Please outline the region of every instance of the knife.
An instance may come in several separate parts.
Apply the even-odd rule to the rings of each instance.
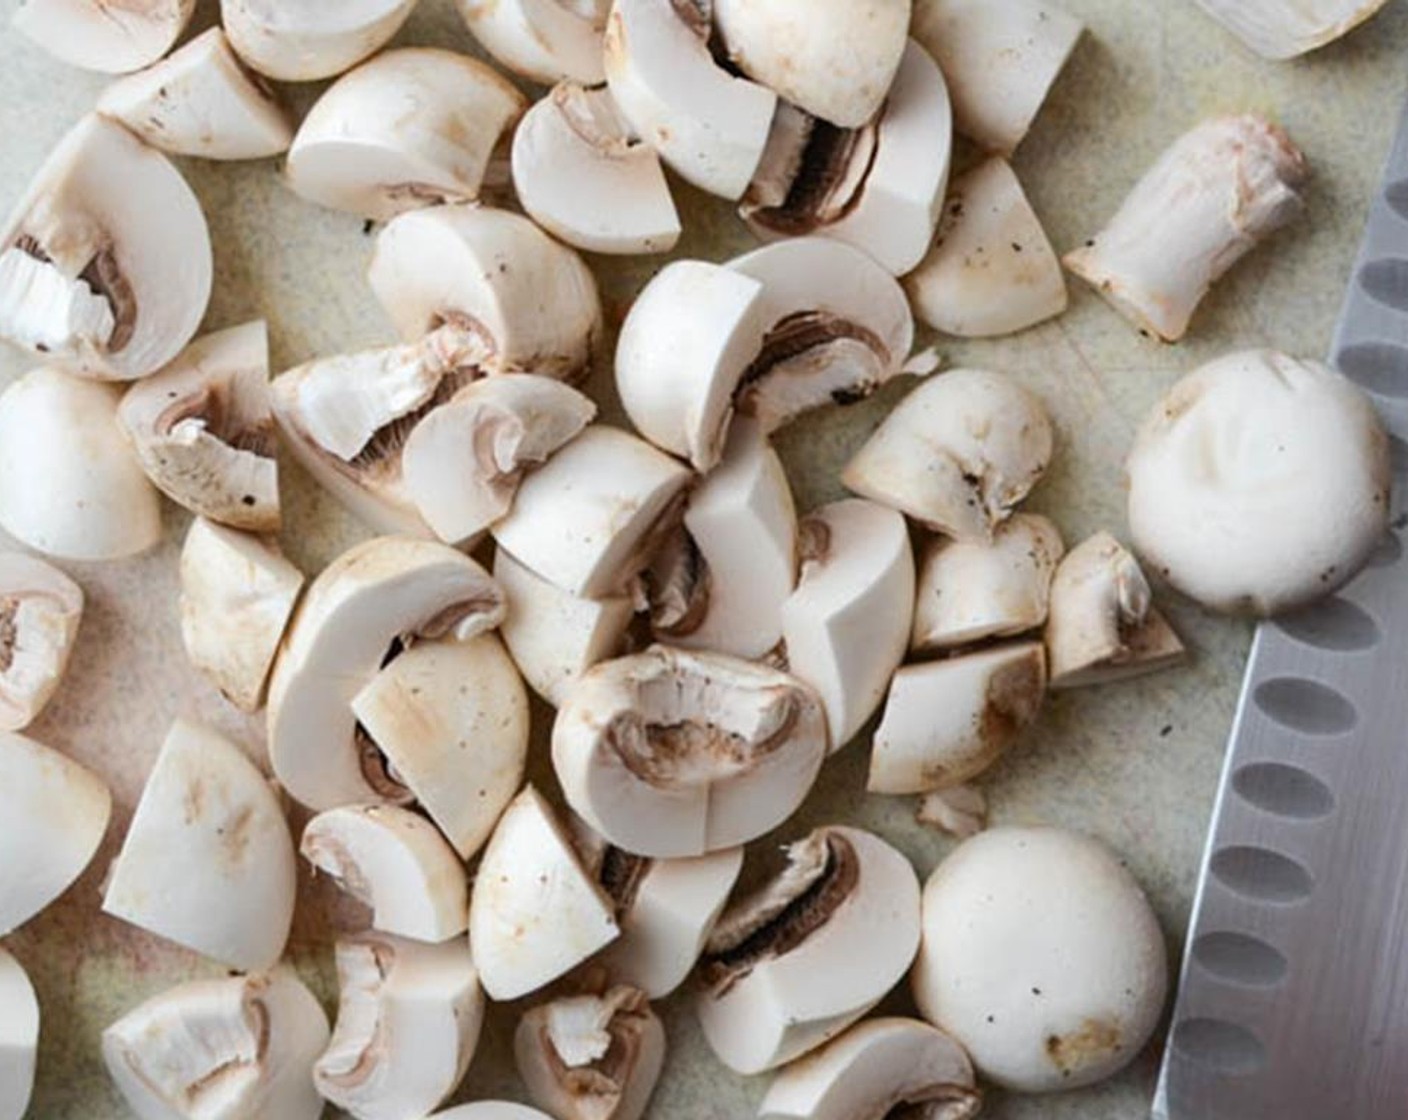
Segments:
[[[1236,716],[1196,893],[1176,1005],[1153,1109],[1156,1120],[1385,1120],[1408,1119],[1408,560],[1404,559],[1403,491],[1408,488],[1408,116],[1404,111],[1331,348],[1330,363],[1370,393],[1392,436],[1395,483],[1394,527],[1361,575],[1336,596],[1258,628]]]

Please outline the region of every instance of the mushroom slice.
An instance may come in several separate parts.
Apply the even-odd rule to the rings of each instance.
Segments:
[[[920,317],[935,329],[960,337],[992,337],[1014,334],[1065,312],[1069,301],[1061,263],[1010,165],[1002,157],[992,157],[955,181],[946,198],[936,240],[923,262],[904,281]]]
[[[515,134],[512,153],[513,183],[522,206],[539,225],[569,244],[585,250],[609,254],[645,254],[669,252],[678,242],[682,226],[657,152],[635,136],[606,88],[562,83],[528,110]],[[550,7],[558,0],[538,0]]]
[[[409,209],[477,198],[501,146],[526,107],[525,97],[493,68],[467,55],[431,48],[405,48],[384,52],[342,77],[322,95],[300,126],[286,162],[287,181],[295,192],[314,203],[381,222]]]
[[[1089,284],[1120,313],[1143,332],[1170,343],[1184,337],[1195,310],[1212,285],[1260,242],[1291,222],[1304,209],[1299,191],[1309,175],[1305,158],[1284,131],[1260,117],[1248,114],[1207,120],[1177,140],[1135,186],[1103,231],[1063,258],[1066,268]]]
[[[243,65],[220,27],[211,28],[155,65],[110,85],[98,99],[97,112],[120,122],[149,144],[167,153],[219,160],[259,160],[286,152],[295,134],[291,118],[271,88]]]
[[[141,553],[155,546],[161,538],[160,497],[140,467],[117,421],[119,397],[115,389],[48,368],[34,371],[12,383],[0,397],[0,525],[14,537],[40,552],[76,560],[113,560]]]
[[[932,791],[923,796],[916,814],[917,822],[932,827],[960,839],[967,839],[978,834],[987,827],[988,811],[987,798],[980,789],[966,784],[944,789]]]
[[[567,802],[588,824],[612,844],[634,854],[658,858],[694,857],[748,842],[784,822],[802,802],[816,779],[827,749],[826,720],[820,700],[800,680],[764,666],[720,655],[657,648],[596,666],[577,681],[559,712],[553,731],[553,762]]]
[[[729,199],[741,198],[762,158],[778,101],[776,94],[762,85],[734,76],[714,59],[710,47],[712,0],[615,0],[608,20],[604,42],[605,75],[615,101],[637,135],[656,150],[681,177],[704,191]]]
[[[0,867],[6,870],[0,874],[0,937],[13,932],[55,901],[80,875],[92,859],[106,831],[111,811],[110,793],[101,779],[60,753],[20,735],[0,731],[0,771],[6,778],[0,785]]]
[[[513,510],[492,529],[497,543],[539,575],[576,596],[596,598],[620,594],[649,561],[661,522],[677,513],[683,491],[691,476],[686,468],[643,441],[618,429],[593,424],[521,483]]]
[[[1136,559],[1109,534],[1101,531],[1070,551],[1056,571],[1050,595],[1050,615],[1045,634],[1049,658],[1051,688],[1059,689],[1101,684],[1162,670],[1184,659],[1184,645],[1152,602],[1152,591]]]
[[[664,1066],[666,1035],[644,992],[628,986],[616,986],[600,992],[558,998],[530,1009],[519,1022],[514,1039],[515,1063],[532,1100],[561,1120],[638,1120],[643,1115]]]
[[[470,938],[485,990],[493,1000],[508,1001],[527,995],[565,974],[620,936],[611,901],[582,866],[570,839],[541,795],[530,785],[506,808],[484,853],[474,882],[469,915]]]
[[[396,1120],[427,1115],[453,1093],[462,1080],[476,1050],[483,1020],[484,1000],[467,939],[461,937],[439,945],[428,945],[382,934],[368,933],[339,939],[334,947],[340,990],[338,1016],[328,1048],[313,1067],[313,1079],[322,1097],[359,1120]]]
[[[367,541],[339,557],[316,578],[302,601],[276,662],[270,684],[268,710],[268,747],[275,775],[292,796],[315,811],[365,801],[406,799],[407,791],[387,775],[384,758],[357,732],[352,702],[383,668],[388,656],[419,641],[452,637],[463,642],[497,626],[505,612],[502,593],[485,571],[471,559],[443,544],[395,537]]]
[[[472,34],[492,57],[512,72],[546,86],[562,80],[598,84],[604,79],[603,58],[603,37],[611,0],[457,0],[457,9]]]
[[[143,1120],[193,1120],[216,1116],[239,1120],[317,1120],[325,1107],[313,1084],[312,1067],[329,1040],[328,1021],[319,1003],[289,967],[281,967],[271,974],[187,982],[156,996],[105,1029],[101,1049],[109,1073],[130,1108]]]
[[[446,323],[482,334],[493,353],[495,373],[528,372],[570,381],[584,378],[590,371],[594,350],[602,331],[601,303],[592,274],[578,254],[554,241],[527,218],[501,210],[463,206],[441,206],[399,214],[380,233],[368,275],[374,293],[404,341],[415,342],[427,332]]]
[[[502,810],[521,787],[529,742],[528,698],[523,682],[498,637],[486,633],[467,642],[419,642],[395,658],[352,699],[351,707],[360,728],[386,758],[389,768],[409,790],[463,859],[468,859],[487,841]]]
[[[170,161],[115,122],[90,114],[69,132],[36,175],[0,234],[0,336],[74,373],[101,380],[131,380],[150,374],[174,358],[194,335],[206,310],[212,285],[213,267],[208,228],[197,198]]]
[[[151,481],[176,503],[197,514],[236,528],[260,532],[277,532],[281,516],[274,428],[269,401],[267,328],[261,320],[199,338],[162,371],[133,385],[125,393],[117,415]]]
[[[1041,642],[1023,642],[900,669],[892,681],[884,716],[874,738],[867,790],[884,794],[920,793],[965,784],[991,767],[1035,720],[1046,693],[1046,657]]]
[[[326,0],[221,0],[221,21],[234,48],[248,65],[265,76],[284,81],[316,81],[340,74],[376,52],[396,34],[414,9],[416,0],[342,0],[331,7]]]
[[[924,545],[920,567],[911,649],[920,653],[937,653],[993,638],[1014,636],[1043,626],[1047,620],[1051,583],[1065,548],[1055,524],[1040,515],[1018,513],[996,527],[992,541],[957,541],[941,537],[930,538]]]
[[[1047,411],[1038,397],[1007,376],[970,369],[950,371],[915,390],[896,408],[841,473],[843,483],[854,492],[905,513],[927,527],[960,540],[991,541],[996,530],[1044,476],[1053,454],[1054,437]]]
[[[912,33],[938,61],[950,85],[958,131],[984,148],[1008,156],[1022,141],[1083,32],[1082,22],[1044,0],[916,0]]]
[[[509,1102],[493,1101],[482,1101],[460,1106],[436,1114],[428,1120],[552,1120],[554,1119],[535,1109]]]
[[[698,973],[703,986],[696,1007],[706,1040],[722,1062],[738,1073],[755,1074],[783,1065],[813,1050],[846,1029],[883,998],[907,972],[920,944],[920,887],[914,869],[902,854],[871,833],[846,826],[822,827],[786,849],[788,864],[779,876],[725,913],[710,938]]]
[[[802,565],[799,586],[783,607],[783,630],[787,664],[791,672],[817,690],[825,705],[833,753],[847,745],[880,705],[894,673],[904,659],[914,609],[915,571],[905,519],[891,510],[862,500],[847,500],[822,507],[803,520],[800,533]]]
[[[962,1047],[949,1035],[926,1023],[911,1019],[881,1018],[857,1025],[822,1048],[776,1075],[760,1106],[760,1120],[849,1120],[899,1116],[922,1120],[972,1120],[982,1109],[982,1092],[976,1087],[972,1065]]]
[[[112,0],[21,0],[12,18],[12,25],[43,50],[71,66],[106,73],[128,73],[153,64],[171,49],[193,14],[196,0],[144,0],[138,3],[113,4]]]
[[[83,590],[63,572],[41,560],[19,552],[0,552],[0,731],[21,731],[36,719],[50,701],[63,678],[76,638],[84,606]]]
[[[470,383],[418,422],[406,438],[401,457],[403,489],[432,530],[447,543],[472,540],[510,512],[522,477],[574,438],[595,418],[597,407],[588,397],[560,381],[529,374],[500,374]]]
[[[0,1120],[21,1120],[27,1112],[34,1084],[40,1025],[40,1008],[32,985],[24,969],[12,955],[0,946]]]
[[[253,972],[272,968],[281,958],[293,919],[297,866],[288,825],[275,790],[239,747],[209,729],[180,719],[173,724],[151,772],[121,850],[111,869],[103,902],[103,911],[238,970]]]
[[[1198,5],[1257,54],[1271,60],[1288,60],[1321,48],[1351,32],[1378,14],[1388,0],[1197,0]]]

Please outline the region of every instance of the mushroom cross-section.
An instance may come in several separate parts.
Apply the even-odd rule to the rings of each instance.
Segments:
[[[38,559],[18,552],[0,552],[0,731],[21,731],[41,713],[57,690],[64,675],[76,639],[84,604],[84,594],[79,585],[58,569]]]
[[[0,1120],[22,1120],[28,1109],[34,1085],[40,1026],[40,1008],[32,985],[24,969],[12,955],[0,946]]]
[[[168,52],[184,30],[195,10],[196,0],[145,0],[116,4],[109,0],[21,0],[12,18],[12,26],[44,50],[69,65],[105,73],[127,73],[151,65]]]
[[[325,0],[221,0],[221,21],[237,53],[252,69],[280,81],[316,81],[340,74],[377,51],[396,34],[414,9],[416,0],[339,0],[334,5]]]
[[[1385,7],[1387,0],[1195,0],[1201,8],[1235,35],[1248,47],[1264,58],[1275,60],[1288,60],[1321,48],[1351,32],[1375,16]]]
[[[603,79],[603,37],[611,0],[456,0],[456,8],[474,37],[495,60],[513,72],[543,85],[565,80],[599,84]]]

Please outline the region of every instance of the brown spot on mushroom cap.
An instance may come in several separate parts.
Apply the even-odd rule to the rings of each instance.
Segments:
[[[1064,1077],[1072,1077],[1090,1066],[1102,1064],[1123,1048],[1120,1024],[1107,1019],[1090,1018],[1083,1021],[1079,1028],[1064,1035],[1049,1035],[1045,1044],[1046,1055]]]

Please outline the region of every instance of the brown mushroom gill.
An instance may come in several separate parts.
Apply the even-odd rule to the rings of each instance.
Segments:
[[[263,458],[274,458],[277,442],[262,405],[246,398],[240,388],[240,378],[236,374],[218,385],[206,385],[193,395],[173,401],[155,418],[154,427],[158,436],[169,437],[182,422],[193,420],[202,422],[208,433],[234,450],[246,451]]]
[[[352,477],[390,483],[400,479],[401,471],[401,453],[412,431],[430,413],[449,402],[460,390],[481,376],[483,371],[477,364],[451,367],[441,378],[430,398],[416,408],[380,428],[353,459],[345,462],[330,453],[324,453],[330,461]]]
[[[710,575],[707,563],[695,540],[681,525],[666,540],[656,553],[652,564],[643,574],[653,632],[664,638],[680,638],[696,632],[706,619],[710,597]]]
[[[858,383],[843,390],[845,396],[832,402],[841,405],[852,403],[868,394],[869,388],[876,384],[892,361],[889,348],[879,336],[865,327],[825,311],[815,310],[794,313],[782,319],[769,330],[759,353],[744,373],[737,401],[740,410],[748,412],[753,398],[769,375],[782,368],[807,363],[821,373],[833,364],[839,344],[853,344],[848,348],[862,350],[864,363],[875,367],[873,375],[858,377]]]
[[[787,129],[777,143],[795,150],[768,153],[764,165],[772,174],[760,177],[751,187],[741,209],[751,222],[784,237],[802,237],[844,219],[858,205],[878,151],[878,128],[874,122],[857,129],[844,129],[811,117],[800,129],[793,118],[779,115],[779,127]]]
[[[17,616],[20,604],[20,598],[13,596],[0,597],[0,674],[7,672],[13,664],[18,637]]]
[[[654,864],[651,859],[626,852],[609,844],[603,851],[597,875],[598,883],[614,904],[617,916],[631,910],[643,880]]]

